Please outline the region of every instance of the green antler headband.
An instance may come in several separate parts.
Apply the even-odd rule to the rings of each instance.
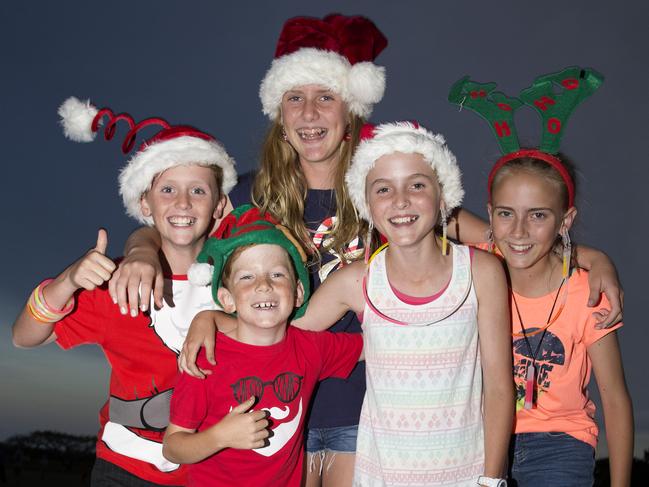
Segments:
[[[486,119],[497,138],[503,156],[496,162],[489,175],[488,186],[490,199],[493,179],[498,170],[509,161],[523,157],[533,157],[548,163],[560,173],[568,189],[569,207],[574,205],[574,182],[562,162],[556,157],[565,126],[571,114],[579,104],[597,90],[603,81],[603,76],[594,70],[575,67],[569,67],[557,73],[553,73],[537,77],[531,86],[521,91],[520,99],[508,97],[502,93],[494,91],[496,83],[476,83],[465,76],[452,86],[448,98],[450,102],[469,109]],[[541,143],[538,149],[521,149],[516,132],[513,118],[515,110],[524,104],[531,106],[542,117],[542,132]]]

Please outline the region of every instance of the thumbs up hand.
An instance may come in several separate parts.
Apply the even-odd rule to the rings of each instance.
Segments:
[[[206,430],[211,437],[217,451],[224,448],[247,449],[260,448],[266,446],[270,435],[270,423],[268,419],[268,414],[265,410],[250,411],[255,402],[255,397],[251,397],[246,401],[233,408],[221,421]]]
[[[88,290],[92,290],[109,280],[116,267],[115,263],[109,258],[105,254],[107,248],[108,240],[106,229],[99,229],[95,247],[91,249],[81,258],[74,263],[68,270],[68,277],[72,285],[77,289],[82,288]]]

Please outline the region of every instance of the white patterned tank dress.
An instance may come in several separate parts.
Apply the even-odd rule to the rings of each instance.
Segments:
[[[429,303],[413,305],[404,302],[396,296],[387,279],[384,249],[371,261],[367,282],[367,293],[373,306],[365,305],[363,320],[365,347],[367,388],[360,419],[355,468],[354,485],[362,487],[385,486],[475,486],[477,477],[483,473],[484,453],[482,410],[482,380],[477,327],[477,300],[472,282],[470,249],[464,246],[452,245],[453,268],[451,280],[442,294]],[[389,318],[408,324],[395,324]]]

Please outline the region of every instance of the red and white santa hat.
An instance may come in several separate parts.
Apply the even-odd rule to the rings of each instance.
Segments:
[[[370,116],[374,104],[382,99],[385,88],[385,69],[372,63],[387,44],[387,40],[370,19],[360,16],[346,16],[338,14],[331,14],[322,19],[307,17],[296,17],[288,20],[284,25],[277,44],[274,59],[261,84],[259,93],[264,113],[273,121],[278,115],[282,97],[290,89],[309,84],[321,85],[341,95],[352,113],[364,118]]]
[[[222,169],[223,177],[221,191],[225,195],[235,186],[237,179],[234,160],[229,156],[222,145],[211,135],[189,126],[172,126],[166,120],[159,118],[149,118],[136,123],[130,115],[123,113],[116,115],[108,108],[97,109],[89,100],[81,101],[74,97],[69,97],[58,109],[65,136],[76,142],[93,142],[105,116],[109,118],[104,130],[104,139],[111,140],[114,136],[117,122],[122,121],[126,122],[130,128],[122,144],[122,151],[126,154],[132,150],[138,131],[150,125],[157,125],[162,127],[160,131],[142,143],[120,172],[119,179],[120,191],[127,213],[143,224],[153,225],[153,218],[142,215],[140,202],[142,195],[149,189],[156,175],[175,166],[194,165],[218,166]]]
[[[441,187],[442,198],[448,212],[461,205],[464,194],[461,179],[461,173],[454,155],[448,148],[442,135],[434,134],[415,122],[403,121],[378,125],[366,124],[361,129],[361,141],[357,148],[345,178],[350,197],[360,217],[371,222],[371,216],[366,200],[366,176],[380,157],[397,152],[408,154],[414,153],[421,154],[425,161],[429,163],[435,172]]]

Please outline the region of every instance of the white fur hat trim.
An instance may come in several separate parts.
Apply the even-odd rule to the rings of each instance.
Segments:
[[[337,53],[313,48],[303,48],[275,59],[272,63],[261,84],[259,93],[264,113],[272,120],[277,118],[283,95],[289,90],[303,85],[316,84],[321,85],[341,95],[351,112],[363,118],[368,118],[372,111],[373,105],[382,99],[385,88],[385,69],[370,62],[360,62],[353,65],[343,56]]]
[[[460,205],[464,195],[461,180],[461,174],[455,157],[445,144],[445,140],[442,135],[434,134],[421,127],[415,127],[411,122],[398,122],[378,125],[374,129],[374,137],[364,140],[359,144],[345,178],[351,199],[360,216],[367,221],[371,221],[370,213],[366,200],[366,176],[380,157],[397,152],[409,154],[417,153],[422,155],[435,171],[441,186],[442,197],[448,211]]]
[[[58,113],[61,118],[60,122],[63,127],[64,135],[71,140],[77,142],[92,142],[97,134],[92,132],[91,127],[94,118],[98,112],[97,108],[91,104],[89,100],[82,101],[73,96],[64,101],[59,107]]]
[[[154,143],[142,150],[137,152],[128,162],[119,175],[120,192],[128,214],[144,224],[153,225],[153,218],[142,215],[140,201],[142,196],[151,186],[153,180],[156,175],[170,168],[183,165],[213,165],[221,167],[223,174],[222,191],[225,195],[233,188],[237,180],[234,160],[229,156],[221,145],[214,141],[208,141],[197,137],[187,136],[183,136]]]

